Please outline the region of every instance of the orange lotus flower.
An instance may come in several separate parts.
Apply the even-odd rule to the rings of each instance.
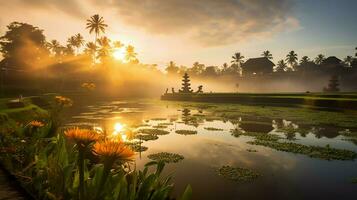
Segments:
[[[34,120],[30,122],[29,125],[36,128],[43,127],[44,125],[45,124],[41,122],[36,120]]]
[[[106,140],[104,141],[98,142],[94,144],[93,150],[94,154],[95,154],[101,157],[105,160],[110,162],[114,162],[116,160],[126,161],[130,161],[133,160],[134,152],[122,142],[117,142]]]
[[[87,146],[88,145],[92,142],[96,141],[99,139],[99,135],[95,132],[91,130],[87,129],[71,128],[73,129],[69,129],[64,132],[65,136],[79,145],[83,146]]]

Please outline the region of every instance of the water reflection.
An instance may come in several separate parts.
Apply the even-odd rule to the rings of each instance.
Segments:
[[[163,151],[182,154],[185,158],[182,162],[167,166],[168,173],[175,171],[177,190],[179,194],[186,183],[191,183],[195,193],[194,199],[280,199],[291,198],[286,193],[278,191],[288,191],[293,194],[303,190],[307,190],[316,197],[336,197],[336,194],[353,195],[355,188],[347,186],[341,189],[340,185],[351,176],[357,176],[357,163],[348,161],[334,162],[329,162],[291,153],[277,151],[266,147],[250,145],[246,142],[253,140],[250,136],[234,138],[229,130],[235,129],[246,132],[277,135],[288,141],[309,145],[325,146],[329,144],[333,147],[352,150],[357,152],[357,146],[352,141],[344,140],[356,130],[346,131],[346,127],[336,127],[325,124],[321,125],[302,123],[298,121],[282,119],[279,115],[274,118],[252,115],[245,113],[236,112],[235,117],[228,119],[220,116],[224,113],[213,113],[203,107],[183,106],[168,103],[130,102],[115,101],[86,106],[68,122],[69,126],[88,126],[114,140],[120,140],[132,145],[136,152],[140,152],[135,164],[139,168],[149,161],[147,155]],[[254,169],[263,174],[262,178],[253,183],[241,186],[223,179],[216,174],[214,169],[222,165],[232,165]],[[155,134],[155,130],[167,130],[170,134],[156,134],[158,139],[145,141],[137,137],[142,129],[151,129],[144,134]],[[175,133],[176,130],[195,130],[199,134],[191,135],[180,135]],[[311,184],[306,184],[306,180],[311,177],[314,184],[320,184],[316,191],[310,191]],[[340,188],[332,194],[331,190],[325,190],[330,187]],[[333,175],[324,173],[324,168],[333,171]],[[254,148],[257,152],[251,153],[246,149]],[[266,187],[273,190],[267,192]],[[213,131],[206,127],[217,129]],[[310,196],[298,196],[309,198]]]

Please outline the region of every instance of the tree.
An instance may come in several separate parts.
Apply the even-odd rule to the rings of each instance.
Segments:
[[[346,58],[344,58],[344,63],[350,67],[354,59],[352,56],[346,56]]]
[[[240,66],[244,61],[243,62],[244,56],[240,55],[242,54],[238,52],[236,53],[232,56],[233,61],[232,59],[231,63],[237,64],[240,68]]]
[[[300,61],[300,65],[303,65],[308,63],[309,61],[310,63],[310,58],[307,56],[303,56]]]
[[[233,60],[230,62],[234,64],[230,67],[234,70],[232,70],[233,73],[238,72],[236,73],[241,74],[241,65],[245,62],[243,61],[244,57],[245,56],[240,55],[242,54],[238,52],[236,53],[232,56],[232,57]]]
[[[79,33],[74,36],[75,42],[74,48],[75,46],[77,49],[77,56],[79,53],[79,48],[84,45],[85,40],[84,40],[83,36]]]
[[[179,66],[178,68],[175,63],[172,61],[170,61],[168,65],[165,70],[166,70],[166,72],[170,75],[177,75],[179,70]]]
[[[97,48],[96,44],[92,42],[87,42],[89,43],[86,43],[84,51],[85,54],[90,56],[94,62],[95,59],[95,54],[97,50]]]
[[[357,52],[355,53],[355,57],[357,57]],[[354,49],[357,51],[357,47]]]
[[[297,63],[298,57],[297,59],[297,55],[294,51],[290,51],[287,55],[285,61],[286,59],[286,62],[290,65],[291,69],[294,69]]]
[[[195,75],[198,76],[202,74],[205,68],[205,65],[203,64],[198,63],[200,62],[196,62],[192,64],[194,65],[187,71],[189,71],[191,75]]]
[[[265,51],[261,54],[264,58],[265,57],[269,59],[269,60],[273,59],[273,57],[270,51],[269,50],[267,50]]]
[[[126,48],[125,60],[130,63],[138,63],[137,54],[135,51],[134,47],[132,45],[128,45]]]
[[[98,49],[98,53],[97,57],[102,63],[110,57],[112,50],[112,48],[110,44],[110,39],[104,36],[105,37],[98,38],[97,41],[98,45],[99,43],[100,48]]]
[[[97,14],[94,15],[89,18],[91,19],[88,19],[86,25],[86,29],[89,29],[89,33],[92,34],[94,31],[95,35],[95,44],[97,41],[98,36],[99,38],[100,33],[105,33],[105,28],[109,26],[108,25],[104,23],[104,19]]]
[[[63,47],[62,50],[62,54],[69,56],[73,56],[74,54],[74,50],[72,45],[68,44],[67,43],[66,47]]]
[[[320,54],[315,58],[315,62],[317,65],[321,65],[324,60],[325,60],[325,56],[321,54]]]
[[[61,53],[61,47],[60,43],[56,40],[52,40],[48,43],[47,44],[47,45],[49,49],[52,53],[53,54],[57,56],[59,56]]]
[[[278,60],[277,67],[275,69],[276,72],[284,72],[288,67],[284,60],[280,60],[279,62]]]
[[[46,40],[42,30],[29,24],[25,23],[16,22],[12,22],[7,26],[7,30],[4,35],[0,37],[0,51],[4,59],[4,63],[7,63],[8,67],[23,68],[28,66],[33,65],[41,61],[41,58],[48,56],[48,52]]]

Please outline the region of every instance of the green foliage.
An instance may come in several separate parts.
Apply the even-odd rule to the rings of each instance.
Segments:
[[[152,160],[159,161],[161,161],[165,163],[175,163],[179,162],[179,161],[184,159],[185,158],[181,155],[173,153],[163,152],[159,152],[161,153],[152,154],[148,155],[148,158]]]
[[[256,172],[250,169],[248,169],[237,167],[227,166],[223,166],[218,169],[217,168],[217,173],[225,178],[233,181],[242,183],[243,182],[248,182],[253,180],[259,177],[261,175]]]
[[[197,134],[197,131],[193,130],[177,130],[175,131],[177,134],[184,135],[192,135]]]

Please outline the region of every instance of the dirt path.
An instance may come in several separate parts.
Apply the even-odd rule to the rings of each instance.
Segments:
[[[0,167],[0,200],[23,200],[27,199],[23,194],[16,189],[15,185],[13,184],[16,184],[10,181],[2,169]]]

